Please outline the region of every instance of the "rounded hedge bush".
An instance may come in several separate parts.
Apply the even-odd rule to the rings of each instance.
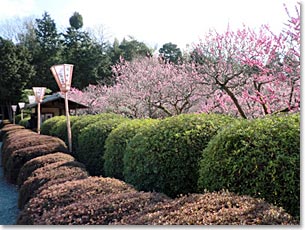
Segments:
[[[32,134],[35,132],[31,132],[31,133],[24,135],[20,136],[16,136],[16,137],[15,141],[11,140],[9,142],[5,142],[5,146],[2,149],[2,163],[5,167],[7,161],[14,151],[18,151],[24,148],[32,147],[40,145],[43,145],[47,143],[52,142],[61,143],[59,144],[66,148],[66,146],[64,142],[58,138],[46,135],[44,135]],[[69,150],[65,149],[64,152],[68,151]],[[4,166],[4,170],[5,172],[5,168]]]
[[[103,157],[104,153],[104,147],[106,139],[112,130],[118,126],[118,125],[127,120],[126,118],[120,117],[119,118],[111,119],[100,120],[83,128],[78,138],[78,148],[76,154],[76,159],[85,164],[91,176],[92,175],[104,175],[104,169],[103,171],[104,161]]]
[[[68,142],[67,125],[66,118],[64,115],[64,119],[60,119],[55,123],[53,128],[51,129],[50,134],[51,135],[59,138],[63,140],[66,144],[68,147]],[[70,116],[70,127],[72,127],[73,123],[78,120],[78,117],[76,116]]]
[[[27,117],[25,118],[21,120],[20,120],[18,124],[26,128],[27,128],[28,122],[30,119],[30,117]]]
[[[48,135],[52,135],[54,133],[53,130],[55,126],[56,128],[56,124],[60,121],[62,121],[66,120],[66,117],[62,115],[63,116],[55,116],[49,119],[48,119],[42,123],[40,131],[41,134]]]
[[[128,142],[136,135],[139,128],[145,125],[149,125],[158,121],[160,121],[156,119],[134,119],[136,120],[131,120],[123,123],[113,130],[111,132],[107,138],[105,142],[104,165],[105,176],[113,177],[119,179],[124,180],[123,171],[124,166],[123,162],[123,158],[126,148]]]
[[[271,116],[260,119],[239,121],[221,132],[212,139],[207,147],[204,151],[200,165],[200,176],[198,181],[198,185],[201,190],[206,189],[210,191],[219,190],[225,188],[233,192],[264,198],[268,202],[283,207],[286,211],[295,216],[298,216],[300,212],[300,114],[295,114],[284,116]]]
[[[121,220],[115,219],[113,224],[124,225],[297,225],[300,223],[281,208],[271,205],[262,199],[254,198],[247,196],[240,196],[227,191],[221,191],[209,193],[200,194],[191,194],[178,197],[172,200],[166,200],[161,203],[153,205],[148,205],[143,209],[136,213],[126,213]]]
[[[185,114],[168,118],[139,130],[138,134],[128,143],[124,157],[124,177],[127,182],[132,184],[137,188],[141,190],[162,192],[172,197],[179,195],[197,191],[197,186],[199,163],[202,155],[202,151],[207,145],[211,138],[224,126],[232,122],[234,119],[228,116],[213,114]]]
[[[24,127],[20,125],[10,124],[5,125],[2,129],[1,127],[0,134],[0,141],[3,141],[3,139],[6,133],[10,131],[17,131],[23,129],[24,129]]]
[[[37,157],[50,154],[51,153],[59,152],[63,152],[67,153],[68,152],[66,148],[66,146],[64,142],[58,138],[54,137],[51,137],[54,139],[45,140],[45,143],[41,145],[35,145],[19,149],[14,151],[9,157],[5,163],[4,168],[4,173],[7,179],[12,183],[16,183],[20,170],[25,163],[30,160]]]
[[[63,183],[67,181],[77,180],[82,179],[88,178],[88,174],[86,170],[84,165],[79,162],[75,161],[59,161],[34,170],[30,177],[23,183],[19,190],[18,202],[18,206],[21,210],[27,202],[32,198],[36,196],[41,191],[48,188],[53,185]]]
[[[61,161],[61,162],[66,161],[74,161],[75,159],[71,155],[64,153],[60,152],[56,152],[56,153],[44,155],[39,157],[34,158],[28,161],[24,164],[20,170],[19,175],[18,173],[17,185],[20,186],[23,184],[32,173],[35,170],[39,168],[43,167],[47,165]]]
[[[76,154],[77,154],[78,144],[78,138],[82,131],[85,127],[100,120],[105,120],[109,119],[122,118],[122,116],[117,114],[111,113],[100,113],[102,114],[91,115],[87,115],[77,116],[77,120],[71,125],[72,139],[72,145],[73,153]]]
[[[74,205],[79,202],[83,204],[88,203],[88,200],[92,200],[96,204],[96,198],[100,196],[110,196],[114,194],[124,193],[136,190],[133,187],[121,181],[112,178],[94,177],[88,177],[88,178],[77,180],[67,181],[63,183],[52,185],[36,194],[36,196],[29,201],[18,217],[17,224],[25,225],[47,224],[47,222],[55,224],[63,223],[64,224],[69,224],[77,220],[58,218],[54,218],[54,213],[58,213],[68,206],[73,206],[78,208],[73,211],[73,215],[82,213],[77,211],[83,206],[82,205],[78,206]],[[94,214],[94,211],[90,210],[87,205],[86,211]],[[66,213],[63,215],[71,215],[72,213]],[[84,215],[83,218],[87,218],[89,217]],[[101,208],[104,204],[100,204]],[[82,218],[75,218],[79,220]]]

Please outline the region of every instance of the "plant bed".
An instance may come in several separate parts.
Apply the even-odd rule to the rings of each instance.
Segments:
[[[44,144],[40,145],[36,145],[24,148],[19,149],[13,152],[9,157],[7,161],[4,166],[4,174],[8,181],[15,184],[17,180],[20,170],[25,163],[30,160],[37,157],[57,152],[63,152],[68,153],[68,151],[63,141],[57,141],[49,140]]]
[[[39,168],[32,172],[31,176],[26,180],[20,188],[19,193],[18,206],[21,210],[28,200],[44,189],[48,188],[52,185],[63,183],[67,181],[71,181],[74,180],[87,178],[88,174],[86,170],[84,165],[76,161],[64,161],[60,162],[53,163],[41,168]]]
[[[241,196],[225,191],[219,191],[221,192],[216,192],[201,194],[192,194],[179,197],[171,201],[160,204],[150,207],[149,206],[143,210],[133,215],[126,215],[119,221],[115,221],[115,224],[142,225],[227,225],[292,225],[299,224],[293,217],[280,208],[271,205],[261,199],[257,199],[247,196]]]
[[[24,136],[19,138],[14,142],[10,143],[7,147],[2,149],[2,164],[5,166],[10,156],[14,151],[18,150],[18,151],[24,148],[37,146],[38,145],[43,145],[47,143],[53,142],[55,145],[55,142],[59,146],[65,147],[67,149],[66,145],[61,139],[54,137],[43,135],[32,135],[28,136]],[[61,151],[66,152],[69,150],[58,150],[56,151]]]
[[[58,153],[48,154],[43,156],[37,157],[33,159],[28,161],[24,164],[20,170],[17,181],[17,185],[20,186],[23,184],[32,173],[34,171],[39,168],[46,166],[53,163],[66,161],[66,162],[76,160],[71,155],[64,153],[60,152],[56,152]]]
[[[57,210],[74,203],[78,201],[84,201],[90,198],[94,198],[97,196],[113,194],[119,193],[127,191],[136,191],[133,187],[121,181],[112,178],[94,177],[89,177],[84,179],[68,181],[60,184],[55,184],[48,187],[40,191],[26,204],[19,217],[17,223],[20,224],[36,224],[41,221],[42,216],[48,212],[53,209]]]
[[[13,124],[9,124],[5,125],[2,129],[1,127],[0,134],[0,141],[2,141],[4,136],[8,131],[15,130],[26,129],[22,126]]]

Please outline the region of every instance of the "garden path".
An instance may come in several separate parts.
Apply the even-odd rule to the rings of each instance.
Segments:
[[[7,182],[3,174],[3,168],[1,160],[1,148],[2,142],[0,142],[0,194],[0,225],[12,225],[16,224],[16,220],[19,212],[19,210],[17,206],[18,200],[18,191],[17,186],[11,184]]]

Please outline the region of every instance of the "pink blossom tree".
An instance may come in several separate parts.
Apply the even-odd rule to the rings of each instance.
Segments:
[[[149,58],[145,58],[137,59],[131,62],[122,62],[115,66],[114,65],[113,71],[116,77],[117,81],[116,85],[111,88],[109,88],[108,95],[109,104],[114,106],[116,110],[128,114],[133,117],[159,117],[170,116],[193,111],[200,100],[200,91],[196,85],[195,79],[199,77],[195,70],[194,65],[189,63],[178,65],[171,63],[164,63],[161,59],[154,57]]]
[[[199,83],[206,89],[208,87],[210,94],[207,99],[203,104],[203,111],[208,112],[214,111],[230,113],[245,118],[256,117],[283,111],[292,111],[300,109],[300,61],[299,57],[300,47],[300,15],[297,7],[297,17],[292,17],[288,14],[290,18],[287,30],[279,35],[273,34],[267,26],[262,26],[258,32],[249,28],[244,27],[234,32],[229,27],[225,33],[221,34],[211,30],[204,39],[195,48],[193,54],[197,63],[197,68],[201,75],[201,79]]]
[[[286,8],[289,20],[284,31],[277,35],[271,32],[268,26],[262,26],[257,30],[252,29],[245,26],[233,32],[229,27],[223,34],[211,30],[194,49],[192,55],[194,62],[185,62],[179,65],[164,62],[156,57],[136,59],[130,62],[122,60],[119,64],[113,66],[113,72],[116,82],[113,86],[93,85],[88,86],[81,94],[77,91],[77,97],[81,97],[81,101],[90,106],[90,113],[95,113],[111,111],[133,117],[163,117],[192,112],[215,112],[229,114],[246,118],[253,118],[280,112],[300,110],[300,10],[296,6],[296,16],[291,16]]]

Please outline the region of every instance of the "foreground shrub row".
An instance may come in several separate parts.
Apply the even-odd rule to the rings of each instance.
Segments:
[[[280,115],[251,120],[242,120],[223,115],[211,114],[187,114],[161,119],[138,119],[130,120],[114,114],[100,114],[98,115],[82,116],[72,119],[73,153],[77,160],[85,164],[90,174],[115,177],[133,185],[139,190],[161,192],[173,198],[182,194],[207,191],[218,191],[224,189],[237,193],[265,199],[272,204],[280,206],[296,217],[300,216],[300,114]],[[65,117],[49,119],[43,124],[52,135],[63,138],[62,131],[53,130],[65,130]]]
[[[31,131],[21,129],[17,126],[6,125],[0,130],[3,136],[2,155],[6,162],[6,176],[12,171],[14,175],[18,174],[15,181],[19,186],[19,205],[21,211],[16,224],[51,224],[55,225],[64,224],[195,224],[199,225],[220,224],[299,224],[281,208],[270,205],[261,199],[252,198],[248,196],[239,196],[225,191],[201,194],[191,194],[178,197],[174,199],[167,196],[162,193],[138,191],[131,185],[117,179],[93,176],[89,176],[83,164],[77,161],[70,155],[64,152],[49,152],[40,150],[42,140],[53,150],[52,142],[66,148],[57,138],[35,134]],[[15,156],[15,152],[19,153],[17,168],[20,170],[12,170],[13,164],[9,164],[11,158]],[[37,152],[33,150],[37,146]]]

